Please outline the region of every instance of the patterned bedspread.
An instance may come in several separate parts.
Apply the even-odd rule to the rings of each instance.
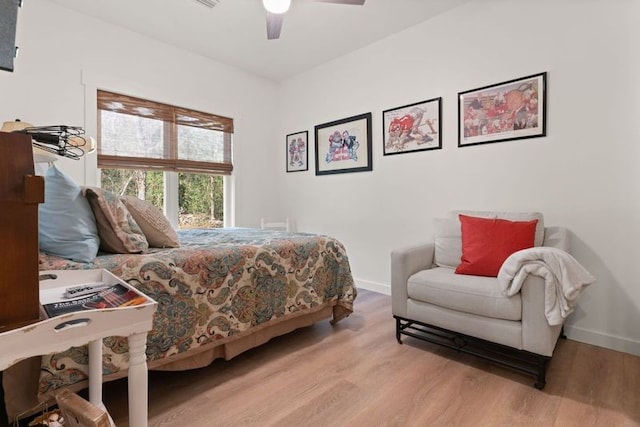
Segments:
[[[106,268],[158,302],[153,329],[148,335],[147,358],[149,362],[189,351],[219,340],[226,341],[250,333],[252,328],[332,305],[335,322],[352,313],[356,291],[345,250],[341,242],[326,236],[255,229],[227,228],[187,230],[178,231],[182,247],[171,249],[151,249],[144,255],[101,254],[93,263],[83,264],[41,254],[39,270]],[[86,379],[88,356],[86,346],[43,357],[39,393],[45,393],[63,385],[72,384]],[[122,337],[111,337],[104,340],[104,375],[127,369],[127,339]]]

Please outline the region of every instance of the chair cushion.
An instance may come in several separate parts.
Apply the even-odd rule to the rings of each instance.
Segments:
[[[543,215],[538,212],[516,212],[470,211],[461,210],[451,212],[449,217],[445,218],[436,218],[434,221],[435,239],[435,245],[434,262],[436,266],[443,267],[456,268],[460,263],[462,254],[461,233],[461,225],[458,216],[460,214],[477,217],[486,218],[506,219],[512,221],[528,221],[536,219],[538,220],[536,227],[534,246],[542,246],[545,236]]]
[[[434,262],[437,266],[442,267],[456,268],[460,264],[462,252],[461,227],[459,219],[457,218],[438,218],[434,219],[435,235],[435,243]]]
[[[502,219],[512,221],[525,221],[538,220],[536,227],[535,235],[534,246],[538,247],[543,245],[545,228],[544,227],[544,218],[542,213],[538,212],[511,212],[489,211],[481,211],[462,210],[458,211],[453,211],[452,216],[457,220],[459,214],[476,217],[495,219]]]
[[[455,272],[461,274],[496,277],[502,265],[510,255],[520,250],[532,248],[534,243],[534,237],[537,220],[525,221],[511,221],[500,219],[492,219],[459,215],[462,228],[462,256],[460,265],[456,268]]]
[[[495,277],[472,276],[455,274],[454,270],[446,267],[436,267],[432,269],[422,270],[408,278],[408,298],[467,313],[488,317],[507,320],[521,320],[522,308],[521,293],[508,297],[502,294],[498,281]]]

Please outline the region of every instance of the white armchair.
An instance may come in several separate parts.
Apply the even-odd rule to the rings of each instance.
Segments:
[[[396,322],[396,337],[399,343],[404,335],[436,343],[464,352],[483,357],[503,365],[536,376],[535,388],[542,389],[546,382],[546,366],[552,355],[557,341],[562,332],[562,325],[550,326],[545,315],[545,283],[541,277],[528,275],[519,293],[512,296],[503,295],[497,278],[456,274],[455,269],[461,258],[461,232],[456,212],[450,218],[436,222],[436,242],[391,251],[391,264],[392,312]],[[537,218],[536,244],[554,247],[567,251],[569,246],[567,229],[557,227],[544,227],[542,215],[537,213],[529,214],[481,212],[467,214],[515,221]]]

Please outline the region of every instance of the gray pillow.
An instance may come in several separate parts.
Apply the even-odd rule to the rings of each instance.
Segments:
[[[462,252],[461,229],[459,218],[434,218],[435,234],[435,248],[434,261],[437,266],[442,267],[455,268],[460,264]]]

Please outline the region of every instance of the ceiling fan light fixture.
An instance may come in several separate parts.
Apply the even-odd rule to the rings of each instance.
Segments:
[[[266,10],[271,13],[278,14],[282,14],[288,11],[290,6],[291,0],[263,0],[263,4]]]

